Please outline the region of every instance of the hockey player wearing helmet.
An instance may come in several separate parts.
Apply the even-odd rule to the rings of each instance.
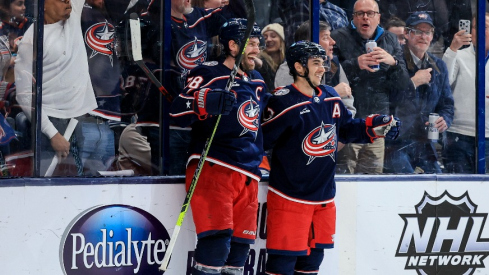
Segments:
[[[318,274],[320,265],[324,256],[324,249],[333,248],[334,242],[336,211],[334,199],[336,190],[334,178],[336,163],[337,142],[347,143],[351,142],[368,143],[378,138],[386,138],[396,139],[399,133],[400,121],[395,117],[384,115],[371,115],[366,119],[353,119],[351,113],[347,110],[340,97],[332,87],[320,84],[325,68],[326,52],[321,46],[312,42],[300,41],[291,45],[286,54],[287,63],[294,78],[294,83],[276,91],[269,100],[262,124],[265,151],[273,148],[267,200],[267,253],[266,274],[292,275],[297,274]]]
[[[258,52],[260,29],[255,25],[243,54],[239,69],[230,91],[224,91],[242,44],[245,43],[247,19],[231,19],[222,26],[219,35],[223,48],[223,55],[220,61],[207,62],[190,71],[185,91],[175,99],[171,107],[170,116],[182,127],[192,125],[191,140],[189,151],[190,155],[186,172],[186,183],[189,187],[206,140],[210,136],[214,126],[216,115],[222,115],[192,197],[191,204],[198,239],[195,254],[196,263],[192,271],[192,275],[211,274],[243,274],[244,266],[250,247],[256,236],[258,201],[257,197],[258,183],[261,177],[259,166],[264,155],[262,134],[260,128],[261,113],[269,96],[266,90],[266,86],[260,74],[254,70],[254,61]]]

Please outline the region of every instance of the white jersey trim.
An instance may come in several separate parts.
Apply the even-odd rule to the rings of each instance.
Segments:
[[[225,167],[243,174],[249,177],[258,181],[258,183],[261,179],[260,177],[254,174],[235,166],[233,166],[221,161],[210,157],[206,157],[206,161],[217,164],[221,166]],[[187,167],[191,160],[200,158],[200,155],[197,155],[195,154],[190,156],[187,162]]]
[[[299,203],[311,205],[317,205],[330,203],[334,201],[334,198],[328,200],[322,201],[313,201],[301,200],[296,198],[290,197],[284,194],[270,186],[269,185],[268,190],[288,200],[293,201]]]

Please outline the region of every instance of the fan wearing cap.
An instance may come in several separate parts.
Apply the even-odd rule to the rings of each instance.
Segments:
[[[428,123],[429,113],[438,113],[439,117],[436,121],[434,126],[442,133],[447,130],[453,120],[454,110],[454,102],[448,77],[447,67],[443,61],[428,52],[434,33],[434,27],[433,22],[429,14],[425,12],[416,12],[407,17],[405,35],[407,42],[403,49],[403,57],[412,82],[406,89],[398,89],[391,94],[392,107],[396,109],[394,114],[403,120],[405,130],[395,142],[387,142],[385,172],[396,173],[442,173],[438,163],[439,159],[435,148],[436,142],[428,141],[426,127]]]
[[[274,82],[275,77],[279,66],[284,62],[285,58],[285,44],[284,31],[283,26],[277,23],[273,23],[266,26],[262,31],[263,39],[265,42],[265,48],[260,52],[259,59],[257,62],[257,71],[261,74],[265,81],[270,92],[275,89]]]

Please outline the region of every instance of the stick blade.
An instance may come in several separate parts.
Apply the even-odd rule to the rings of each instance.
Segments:
[[[131,40],[132,52],[133,60],[136,61],[142,60],[141,36],[140,23],[139,18],[136,13],[131,13],[129,23],[130,24]]]

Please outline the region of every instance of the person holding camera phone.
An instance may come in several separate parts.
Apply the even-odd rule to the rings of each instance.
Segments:
[[[476,74],[476,20],[472,19],[472,32],[466,32],[462,29],[454,35],[451,45],[445,52],[443,59],[447,64],[449,75],[449,80],[453,91],[453,95],[455,102],[455,112],[453,122],[450,128],[447,132],[447,141],[443,151],[445,168],[444,172],[451,173],[475,173],[475,149],[476,141],[475,136],[476,130],[475,126],[476,108],[476,102],[475,98],[476,88],[475,78]],[[486,80],[485,85],[486,96],[485,100],[487,105],[489,93],[489,63],[487,63],[487,59],[489,52],[489,13],[485,13],[485,54],[486,58],[485,73]],[[485,157],[489,159],[489,113],[486,112],[485,132],[486,144]],[[489,170],[489,162],[486,161],[486,174]],[[469,47],[461,49],[465,45]]]
[[[433,125],[441,134],[450,127],[454,113],[454,101],[449,83],[447,67],[442,60],[427,52],[432,41],[434,32],[433,22],[429,14],[425,12],[415,12],[408,17],[406,21],[405,35],[407,42],[403,49],[403,55],[412,83],[407,89],[398,89],[391,94],[392,112],[403,121],[404,130],[396,141],[386,141],[386,151],[384,173],[442,173],[438,160],[437,152],[435,147],[436,143],[428,139],[427,129],[430,113],[438,113],[439,117]]]

